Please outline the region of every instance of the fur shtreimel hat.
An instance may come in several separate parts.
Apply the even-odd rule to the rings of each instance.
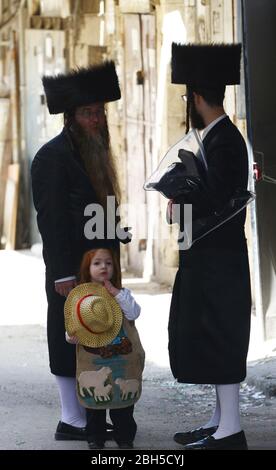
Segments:
[[[112,61],[106,61],[101,64],[73,70],[66,74],[61,74],[54,76],[44,76],[42,80],[47,100],[47,104],[49,109],[50,114],[56,114],[60,113],[97,102],[108,102],[120,99],[121,95],[119,84],[114,62]]]
[[[211,45],[191,44],[185,45],[172,43],[172,83],[177,84],[184,84],[195,87],[214,88],[224,85],[232,85],[240,83],[240,68],[241,44],[215,44]]]
[[[122,325],[123,315],[119,305],[114,298],[108,292],[106,288],[96,283],[82,283],[71,290],[65,302],[64,308],[65,324],[66,330],[69,336],[76,336],[80,344],[90,347],[96,348],[108,345],[118,334]]]

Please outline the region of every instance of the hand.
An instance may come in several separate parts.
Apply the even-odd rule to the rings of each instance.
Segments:
[[[166,219],[168,224],[172,224],[172,217],[173,201],[174,200],[170,199],[167,206]]]
[[[178,203],[174,200],[170,199],[168,203],[166,215],[166,219],[167,223],[171,225],[172,224],[179,223],[179,211],[177,210],[178,206]]]
[[[118,293],[119,295],[120,290],[113,286],[111,282],[107,280],[104,280],[104,285],[107,290],[111,295],[115,297]]]
[[[65,336],[66,340],[69,344],[78,344],[78,340],[76,336],[69,336],[67,332],[65,332]]]
[[[129,231],[133,228],[131,227],[117,227],[116,229],[117,237],[120,241],[121,243],[126,244],[130,242],[132,238],[133,234]]]
[[[61,282],[55,282],[55,290],[59,295],[67,297],[70,291],[75,287],[76,287],[77,283],[76,279],[74,279],[70,280]]]

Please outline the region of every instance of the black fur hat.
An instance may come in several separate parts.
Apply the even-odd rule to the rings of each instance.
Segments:
[[[211,45],[193,44],[184,45],[172,43],[172,83],[179,84],[185,84],[194,87],[215,88],[224,85],[240,84],[240,66],[241,44],[215,44]]]
[[[44,76],[42,80],[46,96],[50,114],[56,114],[60,113],[97,102],[105,102],[114,101],[120,99],[121,94],[114,62],[112,61],[106,61],[101,64],[73,70],[66,74],[60,74],[56,76]]]

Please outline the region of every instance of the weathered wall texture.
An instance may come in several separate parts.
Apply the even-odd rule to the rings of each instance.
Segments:
[[[131,244],[122,248],[123,266],[145,276],[172,283],[178,262],[176,227],[167,227],[164,221],[167,201],[156,193],[143,191],[144,181],[152,172],[169,147],[185,134],[185,105],[180,97],[185,91],[184,86],[170,84],[170,58],[171,42],[233,42],[237,36],[235,0],[145,0],[134,2],[123,0],[106,0],[48,1],[28,0],[14,24],[19,45],[21,122],[19,152],[23,161],[29,165],[35,152],[40,145],[58,132],[62,125],[62,118],[49,116],[46,105],[40,78],[45,73],[56,73],[78,66],[84,66],[110,58],[115,61],[122,89],[122,100],[108,105],[108,117],[114,155],[116,160],[122,188],[122,203],[129,203],[130,210],[122,209],[122,219],[134,228],[134,238]],[[1,46],[0,51],[0,69],[2,73],[0,89],[8,88],[8,96],[12,88],[7,77],[13,73],[7,67],[8,49]],[[228,87],[226,99],[226,110],[235,122],[244,130],[244,119],[237,120],[234,87]],[[0,22],[5,20],[19,6],[21,2],[10,2],[10,11],[5,11],[4,2],[0,2]],[[31,243],[39,240],[32,209],[31,224]],[[1,34],[2,40],[11,38],[11,31],[5,27]],[[164,239],[164,229],[171,234],[170,239]]]

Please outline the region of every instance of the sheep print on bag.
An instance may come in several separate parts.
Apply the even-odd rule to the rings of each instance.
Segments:
[[[134,322],[124,319],[120,332],[112,342],[106,346],[98,348],[92,348],[81,345],[77,345],[77,393],[80,404],[86,408],[97,409],[111,409],[128,407],[137,402],[141,395],[142,387],[142,374],[144,366],[145,354],[136,328]]]

